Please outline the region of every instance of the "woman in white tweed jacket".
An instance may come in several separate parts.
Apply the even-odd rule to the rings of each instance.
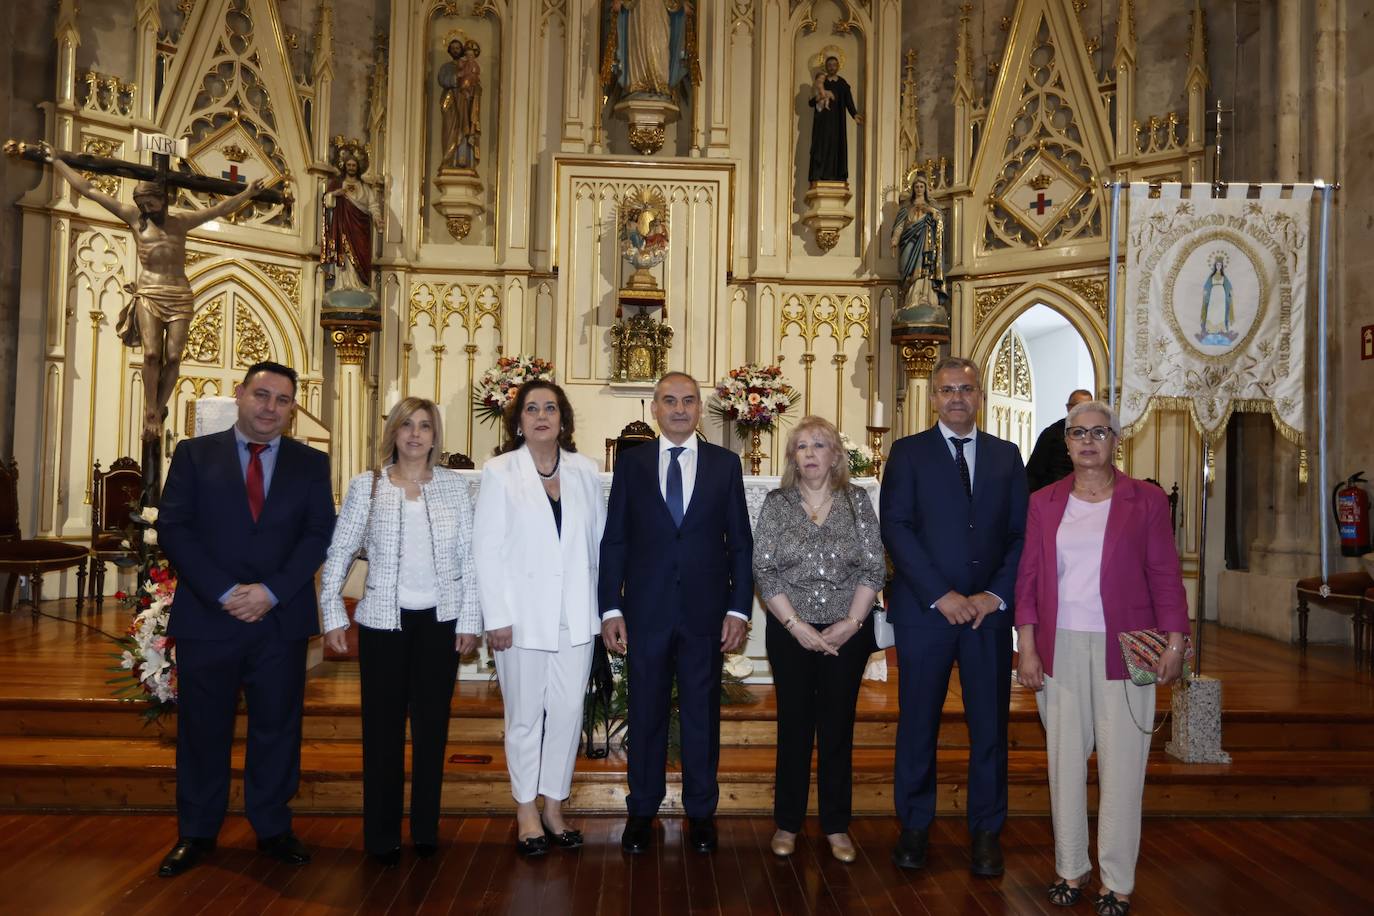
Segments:
[[[441,420],[435,403],[411,396],[394,408],[381,435],[381,469],[357,475],[350,483],[322,573],[321,598],[326,644],[332,651],[346,651],[345,630],[349,625],[340,591],[359,550],[367,551],[366,593],[354,611],[359,630],[364,772],[364,847],[378,862],[391,867],[399,861],[404,787],[405,727],[409,712],[412,746],[411,837],[418,855],[427,858],[437,852],[439,811],[450,709],[459,655],[475,648],[481,622],[474,571],[471,503],[466,482],[454,471],[434,465],[441,452]]]
[[[596,592],[599,545],[605,514],[596,464],[574,451],[572,410],[562,389],[551,382],[531,381],[520,388],[506,417],[507,446],[483,466],[475,520],[477,562],[484,626],[500,680],[506,723],[505,750],[517,812],[517,850],[524,855],[543,855],[552,844],[565,849],[581,846],[583,836],[564,821],[560,807],[569,794],[582,725],[583,700],[592,659],[593,637],[599,633]],[[543,795],[542,817],[536,802]]]

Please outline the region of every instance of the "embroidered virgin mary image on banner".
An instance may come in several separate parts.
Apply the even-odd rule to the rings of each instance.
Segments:
[[[1261,185],[1259,199],[1248,199],[1249,185],[1231,185],[1224,197],[1212,198],[1210,185],[1165,184],[1153,198],[1148,183],[1130,185],[1121,414],[1125,436],[1142,427],[1154,407],[1187,409],[1204,440],[1210,444],[1222,438],[1228,417],[1236,410],[1269,413],[1281,434],[1302,448],[1305,429],[1305,336],[1312,185],[1295,186]]]

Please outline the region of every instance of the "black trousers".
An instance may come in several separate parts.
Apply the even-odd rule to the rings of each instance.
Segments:
[[[848,830],[852,808],[852,749],[856,704],[865,664],[874,647],[871,619],[832,656],[803,648],[772,614],[767,615],[766,648],[773,675],[777,708],[777,744],[774,815],[778,829],[800,833],[807,812],[813,744],[817,753],[817,787],[819,816],[823,834],[842,833]]]
[[[424,611],[402,611],[399,632],[359,626],[359,657],[362,701],[364,818],[364,844],[367,851],[381,854],[400,845],[405,773],[405,731],[408,712],[412,749],[412,774],[410,830],[413,843],[436,845],[450,709],[458,665],[454,621],[438,622],[433,609]]]

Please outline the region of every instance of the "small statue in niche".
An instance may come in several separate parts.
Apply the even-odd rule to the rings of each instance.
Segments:
[[[369,165],[366,149],[354,142],[339,143],[335,164],[339,174],[329,180],[323,198],[325,226],[320,262],[333,266],[334,291],[371,289],[374,248],[374,229],[381,223],[382,215],[379,193],[361,177]]]
[[[654,207],[637,206],[625,211],[625,219],[620,228],[620,254],[635,270],[636,275],[649,272],[649,268],[660,265],[668,255],[668,226]]]
[[[846,112],[858,124],[863,124],[863,116],[857,111],[850,86],[844,78],[838,75],[840,65],[839,56],[832,54],[826,57],[822,71],[818,73],[813,84],[814,94],[807,102],[815,111],[811,138],[808,177],[808,181],[848,181],[848,154]]]
[[[456,169],[475,170],[480,158],[480,110],[481,90],[479,57],[481,48],[476,41],[454,38],[448,42],[447,52],[452,59],[441,66],[437,79],[442,91],[440,100],[442,119],[443,152],[440,165],[441,169]]]
[[[930,201],[926,176],[914,170],[908,177],[909,191],[897,213],[890,237],[890,245],[893,255],[898,258],[899,278],[899,303],[893,317],[892,336],[948,336],[950,326],[949,295],[944,286],[944,225],[941,213]]]

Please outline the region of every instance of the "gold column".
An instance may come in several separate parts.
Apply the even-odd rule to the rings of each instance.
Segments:
[[[907,378],[906,401],[903,419],[904,434],[915,433],[929,424],[928,399],[929,376],[939,356],[939,342],[932,340],[916,340],[902,344],[900,350]]]
[[[333,343],[339,363],[336,391],[337,406],[334,440],[338,479],[341,484],[370,465],[367,446],[368,401],[363,368],[368,354],[371,331],[349,325],[330,328],[329,339]]]
[[[811,392],[812,367],[815,360],[815,353],[807,352],[800,357],[800,361],[804,368],[804,414],[809,415],[812,409]]]
[[[445,344],[437,343],[431,346],[431,350],[434,355],[435,366],[434,399],[435,403],[439,403],[441,399],[442,367],[443,361],[443,356],[447,348]]]
[[[464,348],[467,355],[467,389],[469,393],[467,400],[468,404],[467,415],[467,443],[466,452],[469,456],[473,454],[473,441],[475,414],[475,404],[472,394],[474,386],[475,364],[475,357],[478,351],[478,346],[473,343],[467,343]],[[504,432],[501,436],[504,440]]]
[[[88,454],[86,462],[87,479],[83,504],[91,505],[93,496],[93,474],[95,431],[97,410],[96,400],[98,389],[98,361],[100,337],[100,325],[105,316],[104,311],[94,310],[89,313],[92,328],[88,443]]]
[[[847,361],[847,354],[841,353],[835,354],[832,358],[832,362],[835,366],[836,372],[836,384],[837,402],[835,420],[836,427],[842,429],[844,390],[843,377],[844,367]]]

